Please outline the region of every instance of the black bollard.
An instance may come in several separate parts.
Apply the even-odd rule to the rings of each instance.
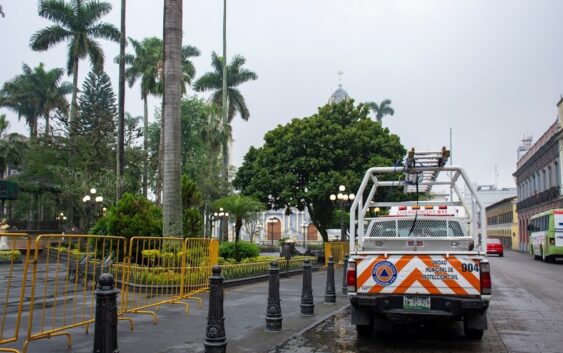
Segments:
[[[310,260],[305,260],[303,267],[303,279],[301,301],[300,306],[301,310],[301,314],[305,316],[310,316],[314,314],[314,304],[312,288],[312,276]]]
[[[95,291],[96,301],[96,305],[94,347],[94,353],[119,353],[117,337],[117,297],[119,290],[115,289],[115,284],[113,276],[109,273],[103,273],[98,279],[98,284]]]
[[[273,261],[269,270],[269,284],[268,299],[266,319],[266,331],[274,332],[277,331],[281,331],[282,327],[282,320],[283,320],[280,302],[279,287],[280,283],[279,272],[279,268],[277,263]]]
[[[223,282],[224,278],[221,274],[221,267],[217,265],[212,268],[212,275],[209,279],[209,297],[208,320],[204,345],[206,353],[225,353],[227,344],[224,322],[223,301],[224,297],[223,290]]]
[[[334,263],[332,255],[329,259],[327,269],[327,275],[325,295],[325,304],[335,304],[336,302],[335,280],[334,277]]]
[[[346,254],[344,258],[343,269],[343,275],[342,292],[343,294],[347,294],[347,271],[349,256]]]

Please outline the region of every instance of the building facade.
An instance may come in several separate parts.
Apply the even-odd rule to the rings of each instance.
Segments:
[[[529,243],[529,235],[527,229],[530,217],[538,213],[555,208],[559,208],[563,206],[561,175],[561,162],[563,155],[563,145],[561,140],[563,136],[561,129],[563,116],[563,97],[558,103],[558,118],[545,132],[527,151],[517,162],[517,170],[513,175],[516,179],[518,200],[517,207],[519,236],[520,240],[519,249],[523,251],[528,251]]]
[[[487,226],[487,237],[499,239],[503,242],[503,247],[508,249],[519,250],[520,242],[518,228],[518,216],[516,210],[517,198],[514,196],[502,200],[489,206],[486,208]]]

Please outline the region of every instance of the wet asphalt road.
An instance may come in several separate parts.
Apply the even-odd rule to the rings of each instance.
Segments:
[[[355,327],[350,324],[350,310],[345,310],[271,351],[271,353],[321,353],[370,352],[479,352],[550,353],[563,352],[563,263],[549,264],[533,260],[529,255],[507,251],[504,258],[490,257],[493,280],[493,297],[488,314],[489,327],[482,340],[468,340],[463,335],[462,323],[450,323],[430,324],[423,327],[416,325],[392,325],[374,338],[357,338]]]

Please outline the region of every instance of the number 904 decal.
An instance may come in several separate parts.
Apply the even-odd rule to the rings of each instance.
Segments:
[[[479,272],[480,268],[478,263],[474,264],[470,263],[463,263],[462,262],[461,267],[462,272]]]

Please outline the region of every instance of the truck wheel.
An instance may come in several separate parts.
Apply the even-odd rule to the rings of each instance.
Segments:
[[[371,320],[369,325],[356,325],[357,335],[360,337],[372,337],[374,332],[374,329],[373,320]]]
[[[485,330],[475,329],[469,329],[465,328],[464,331],[465,337],[469,339],[480,339],[483,337],[484,331]]]
[[[471,339],[480,339],[483,337],[484,331],[487,327],[486,314],[483,314],[474,316],[473,315],[464,317],[464,322],[463,320],[464,328],[464,333],[466,338]],[[477,320],[477,326],[475,321],[475,320]]]

